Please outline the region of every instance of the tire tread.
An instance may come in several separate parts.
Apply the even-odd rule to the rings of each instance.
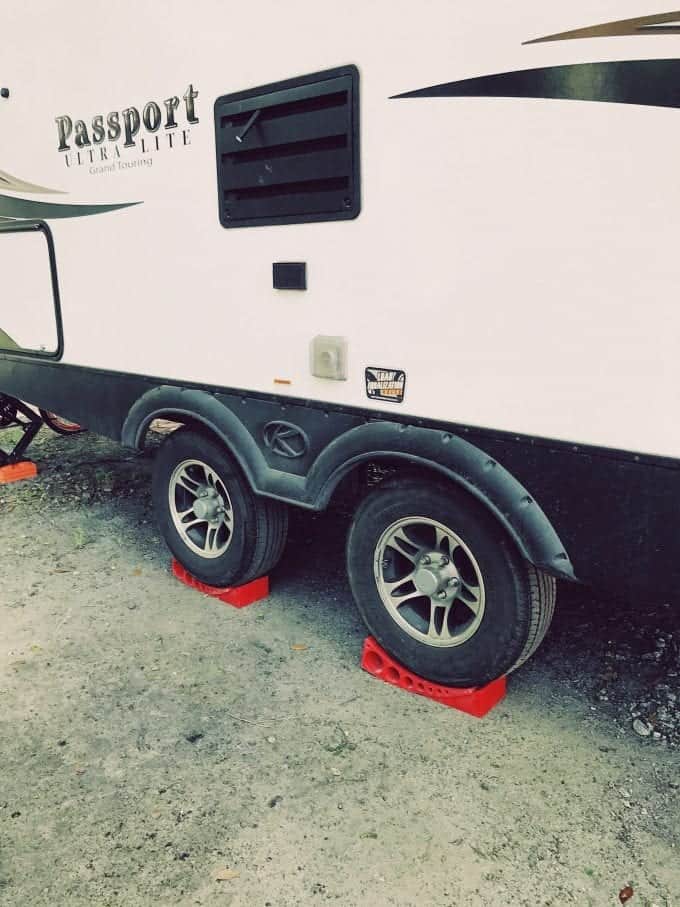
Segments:
[[[275,500],[256,497],[256,507],[255,546],[251,562],[237,582],[242,585],[267,574],[278,563],[286,543],[288,528],[288,510],[285,504]]]
[[[527,661],[536,651],[542,642],[547,632],[553,617],[556,599],[556,579],[527,562],[527,571],[530,593],[531,622],[524,649],[519,657],[507,673],[513,672]]]

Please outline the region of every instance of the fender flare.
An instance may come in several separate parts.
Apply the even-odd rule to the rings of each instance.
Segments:
[[[236,413],[222,399],[205,391],[163,385],[148,391],[132,405],[122,429],[122,444],[134,448],[141,447],[148,427],[155,418],[176,416],[200,423],[223,440],[237,460],[255,492],[309,509],[324,510],[341,479],[357,466],[375,459],[403,461],[435,471],[461,486],[493,513],[513,539],[524,557],[538,568],[569,581],[577,580],[569,556],[546,514],[521,483],[505,468],[481,449],[452,432],[402,423],[370,419],[338,436],[325,447],[312,464],[306,476],[292,475],[269,466],[258,444]]]
[[[252,436],[232,409],[219,397],[206,391],[167,385],[162,385],[145,392],[131,407],[121,430],[121,443],[128,448],[140,449],[149,426],[154,419],[177,416],[180,422],[184,417],[191,422],[201,424],[222,440],[236,459],[254,491],[290,503],[311,507],[304,495],[305,481],[303,477],[295,476],[272,469]],[[244,405],[248,401],[242,398]]]
[[[512,537],[525,558],[538,568],[572,582],[576,580],[572,564],[564,546],[546,514],[521,483],[499,463],[479,448],[451,432],[398,423],[369,421],[335,439],[318,457],[307,476],[307,492],[318,510],[326,506],[334,489],[343,477],[359,463],[377,459],[399,459],[434,470],[460,485],[491,511]]]

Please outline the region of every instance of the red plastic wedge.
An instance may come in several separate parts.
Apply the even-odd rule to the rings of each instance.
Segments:
[[[13,483],[19,481],[36,477],[38,473],[35,463],[28,461],[23,461],[16,463],[7,465],[0,467],[0,485]]]
[[[175,577],[186,585],[225,604],[238,608],[243,608],[268,596],[269,592],[269,579],[265,576],[243,585],[234,587],[216,587],[203,583],[194,577],[177,561],[173,559],[172,564],[172,572]]]
[[[424,679],[407,670],[387,654],[383,648],[371,636],[365,640],[362,656],[361,667],[369,673],[383,681],[408,691],[425,697],[476,717],[481,718],[503,699],[506,693],[506,678],[502,677],[482,687],[476,688],[457,688],[438,685]]]

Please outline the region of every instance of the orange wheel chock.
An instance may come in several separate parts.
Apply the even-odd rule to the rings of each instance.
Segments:
[[[232,587],[216,587],[203,583],[191,575],[178,561],[173,559],[171,568],[174,576],[184,584],[225,604],[238,608],[243,608],[269,596],[269,579],[265,576],[240,586]]]
[[[385,682],[479,718],[485,715],[504,698],[506,691],[506,677],[501,677],[482,687],[474,688],[459,688],[435,684],[410,672],[389,656],[381,646],[371,636],[365,640],[362,656],[361,667],[369,673]]]
[[[20,462],[3,466],[0,467],[0,485],[9,484],[36,477],[38,473],[36,464],[31,461],[20,461]]]

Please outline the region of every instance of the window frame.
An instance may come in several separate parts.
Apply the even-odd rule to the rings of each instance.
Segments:
[[[54,243],[51,231],[47,223],[41,220],[22,220],[20,221],[0,221],[0,242],[2,242],[2,235],[6,233],[18,233],[41,232],[45,238],[47,247],[57,335],[57,346],[55,351],[45,351],[22,348],[7,348],[0,346],[0,357],[8,357],[37,358],[58,361],[62,358],[64,350],[64,343],[63,326]]]

